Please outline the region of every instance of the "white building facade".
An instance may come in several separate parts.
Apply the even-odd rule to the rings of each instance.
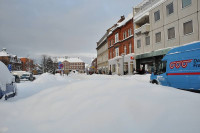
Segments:
[[[108,66],[108,45],[107,40],[108,32],[106,32],[104,36],[97,42],[97,46],[96,51],[97,49],[97,72],[101,74],[107,74],[109,73]]]
[[[145,0],[142,2],[133,9],[134,17],[134,22],[135,34],[134,38],[135,44],[135,49],[137,69],[141,69],[141,67],[145,67],[146,71],[150,71],[151,68],[156,66],[163,57],[171,48],[186,44],[191,42],[200,40],[200,0]]]

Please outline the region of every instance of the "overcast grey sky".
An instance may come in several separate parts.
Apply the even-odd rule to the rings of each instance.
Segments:
[[[0,46],[1,50],[3,47],[7,48],[7,51],[16,55],[25,57],[29,55],[33,57],[39,56],[43,54],[53,55],[57,55],[62,56],[62,55],[87,56],[96,55],[96,42],[102,37],[106,30],[110,27],[123,15],[127,15],[132,11],[132,7],[139,3],[142,0],[0,0]]]

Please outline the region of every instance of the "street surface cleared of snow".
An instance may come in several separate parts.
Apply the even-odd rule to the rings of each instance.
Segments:
[[[173,88],[150,84],[149,79],[150,75],[116,76],[118,75],[96,75],[72,74],[68,76],[52,75],[47,73],[40,76],[33,82],[23,82],[18,85],[18,92],[17,96],[8,100],[9,101],[0,100],[0,133],[200,133],[200,95],[195,93],[180,90]]]

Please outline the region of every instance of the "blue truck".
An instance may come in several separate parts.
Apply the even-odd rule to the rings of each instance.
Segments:
[[[200,40],[199,42],[195,42],[181,46],[172,49],[165,55],[155,71],[151,73],[150,82],[152,83],[161,84],[159,85],[174,87],[180,89],[195,91],[200,90]]]

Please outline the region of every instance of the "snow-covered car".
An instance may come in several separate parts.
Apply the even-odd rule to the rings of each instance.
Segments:
[[[33,81],[35,79],[31,73],[24,73],[26,74],[22,74],[22,77],[21,75],[20,80],[26,80]]]
[[[5,96],[5,100],[6,100],[11,97],[14,97],[16,94],[17,86],[16,88],[15,78],[9,71],[5,64],[0,61],[0,99],[4,96]]]

